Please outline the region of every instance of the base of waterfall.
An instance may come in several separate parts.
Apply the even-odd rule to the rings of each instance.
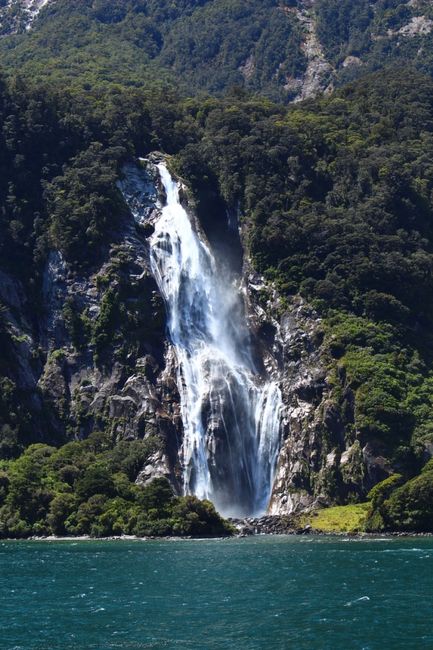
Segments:
[[[291,516],[265,515],[261,517],[229,518],[229,522],[234,526],[239,536],[262,535],[280,535],[299,534],[305,532],[310,532],[311,527],[302,528],[296,521],[296,518]]]
[[[250,517],[242,519],[229,519],[230,523],[233,525],[237,532],[236,537],[246,537],[260,535],[282,535],[287,536],[294,535],[298,536],[303,535],[333,537],[339,537],[355,539],[409,538],[425,538],[433,537],[433,533],[429,532],[404,532],[398,531],[376,532],[354,531],[328,531],[303,523],[301,516],[293,516],[265,516],[257,518]]]

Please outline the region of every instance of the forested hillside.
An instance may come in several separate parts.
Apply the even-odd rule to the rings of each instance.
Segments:
[[[372,3],[365,0],[212,0],[159,1],[145,0],[54,0],[42,1],[10,0],[0,11],[0,29],[3,36],[0,46],[3,65],[39,79],[67,77],[70,83],[84,85],[111,82],[139,86],[166,82],[186,93],[202,92],[220,94],[236,85],[284,102],[310,97],[391,64],[402,65],[411,64],[429,75],[433,75],[433,10],[428,0],[376,0]]]
[[[27,73],[40,78],[65,76],[80,83],[113,82],[139,86],[167,81],[187,92],[207,91],[218,93],[234,85],[245,85],[252,90],[263,90],[273,96],[283,98],[286,94],[283,87],[287,77],[300,74],[305,68],[305,59],[301,51],[302,31],[294,15],[288,12],[275,0],[225,0],[214,3],[204,0],[178,2],[137,0],[92,2],[88,0],[55,0],[42,11],[31,31],[4,40],[2,56],[5,65],[19,68]]]
[[[16,536],[47,532],[76,534],[228,532],[209,505],[174,498],[163,476],[153,490],[134,485],[143,467],[157,464],[164,454],[174,456],[178,396],[163,357],[165,322],[163,306],[146,266],[145,234],[136,231],[117,185],[124,164],[158,150],[169,156],[170,168],[185,180],[192,204],[206,230],[223,228],[227,214],[239,216],[245,265],[264,279],[258,298],[264,313],[277,295],[273,322],[290,316],[296,304],[307,305],[315,325],[312,347],[325,374],[313,395],[299,397],[315,404],[315,436],[320,438],[290,489],[329,504],[365,500],[371,488],[370,528],[432,529],[433,475],[429,461],[433,448],[433,92],[429,3],[316,1],[315,28],[337,88],[332,94],[302,103],[288,104],[295,94],[283,85],[309,71],[304,44],[305,26],[297,12],[311,10],[307,3],[203,1],[166,2],[53,0],[42,9],[31,30],[7,36],[1,40],[3,72],[0,97],[0,536]],[[153,389],[152,398],[143,398],[136,384]],[[347,57],[356,57],[363,62],[344,66]],[[362,71],[362,79],[342,83]],[[408,35],[406,25],[421,25]],[[131,380],[139,397],[131,398]],[[291,362],[301,364],[294,349]]]

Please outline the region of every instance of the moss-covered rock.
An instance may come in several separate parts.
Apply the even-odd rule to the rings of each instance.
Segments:
[[[370,507],[370,502],[365,503],[355,504],[325,508],[317,511],[307,517],[303,521],[304,525],[309,525],[314,529],[322,532],[339,533],[343,532],[352,533],[364,531],[367,518]]]

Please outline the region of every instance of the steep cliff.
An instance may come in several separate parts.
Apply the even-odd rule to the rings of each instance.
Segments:
[[[271,285],[255,273],[247,271],[246,278],[250,303],[250,317],[264,348],[265,362],[274,378],[281,385],[284,407],[282,418],[281,445],[269,508],[269,514],[289,514],[336,503],[344,503],[352,499],[363,499],[374,485],[392,474],[394,469],[383,444],[373,438],[367,440],[352,426],[355,419],[355,396],[342,375],[335,381],[335,361],[330,357],[322,320],[312,307],[300,297],[295,297],[288,303],[282,299]]]
[[[182,463],[180,457],[183,441],[183,428],[180,407],[176,352],[167,337],[163,303],[151,272],[149,258],[149,239],[164,199],[154,161],[161,158],[157,156],[139,165],[127,164],[119,185],[132,211],[122,220],[116,240],[103,264],[89,275],[75,270],[57,251],[50,252],[43,278],[43,311],[34,319],[24,291],[17,281],[5,275],[1,284],[1,296],[6,316],[13,325],[15,381],[18,394],[27,395],[33,440],[50,442],[85,437],[99,429],[106,431],[114,441],[158,437],[162,444],[138,474],[139,483],[160,476],[168,476],[177,492],[182,490]],[[289,304],[280,298],[272,285],[254,272],[246,258],[242,278],[246,299],[246,317],[255,342],[257,359],[263,359],[263,369],[281,388],[284,406],[281,416],[281,444],[270,508],[272,514],[287,513],[314,505],[343,501],[351,494],[361,496],[378,480],[387,475],[381,469],[374,474],[377,459],[368,459],[368,449],[345,434],[339,403],[334,400],[323,345],[321,319],[301,298],[295,298]]]
[[[11,343],[9,367],[15,370],[15,390],[28,409],[31,420],[31,439],[51,443],[86,437],[93,431],[104,429],[115,440],[157,436],[166,442],[164,453],[154,456],[142,472],[141,479],[169,474],[176,483],[176,440],[181,430],[173,351],[165,336],[165,317],[163,305],[150,271],[146,235],[141,226],[139,215],[126,216],[104,263],[89,274],[79,271],[66,261],[58,251],[51,251],[43,274],[42,309],[35,317],[34,306],[18,280],[6,274],[1,274],[0,297],[3,304],[3,317],[9,324]],[[149,195],[139,197],[141,210],[154,211],[157,193],[156,187],[149,183]],[[125,190],[135,193],[130,181]]]

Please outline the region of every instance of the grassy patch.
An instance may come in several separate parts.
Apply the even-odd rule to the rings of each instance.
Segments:
[[[327,508],[317,511],[307,518],[306,525],[310,525],[315,529],[325,532],[361,532],[364,530],[367,514],[371,506],[369,502],[366,503],[355,504],[344,506],[339,506]]]

